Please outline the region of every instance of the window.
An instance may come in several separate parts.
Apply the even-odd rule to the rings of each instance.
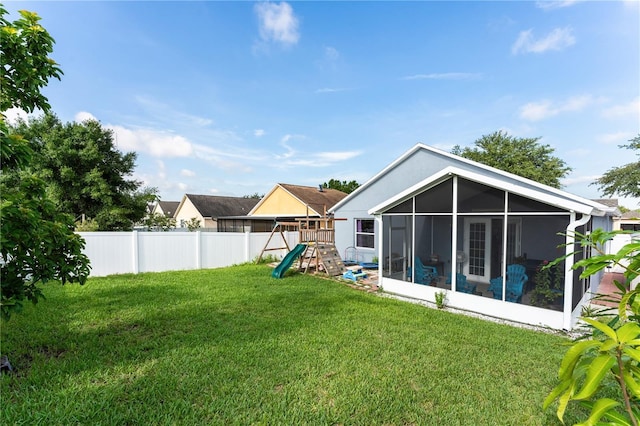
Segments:
[[[374,219],[356,219],[356,247],[363,248],[374,248],[375,235],[374,232]]]

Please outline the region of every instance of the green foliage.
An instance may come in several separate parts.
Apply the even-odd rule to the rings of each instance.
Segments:
[[[48,33],[39,23],[41,18],[35,13],[24,10],[19,11],[21,17],[12,23],[5,18],[7,11],[0,3],[0,111],[4,112],[13,107],[20,108],[28,112],[32,112],[37,108],[44,110],[51,109],[48,100],[40,91],[48,84],[50,77],[59,79],[63,73],[56,62],[48,56],[53,50],[54,39]]]
[[[245,195],[241,198],[252,199],[261,199],[263,198],[265,194],[259,194],[258,192],[254,192],[256,193],[249,195]]]
[[[95,232],[99,230],[99,226],[97,222],[93,219],[88,219],[76,221],[75,226],[75,231],[78,232]]]
[[[613,168],[609,170],[592,184],[597,186],[602,192],[604,196],[611,196],[615,194],[625,197],[640,197],[640,161],[636,161],[623,166]],[[638,155],[640,155],[640,134],[629,141],[630,143],[626,145],[621,145],[621,147],[636,150]]]
[[[475,148],[455,146],[452,151],[453,154],[505,171],[530,179],[555,188],[561,188],[560,180],[568,174],[571,170],[564,161],[552,155],[555,151],[551,146],[539,144],[540,138],[519,138],[508,135],[506,132],[498,131],[488,135],[484,135],[474,142]]]
[[[168,217],[162,214],[151,214],[142,221],[142,225],[146,227],[150,231],[168,231],[176,227],[176,221],[174,218]]]
[[[545,261],[537,267],[535,276],[531,278],[536,285],[531,293],[531,303],[535,306],[547,306],[553,303],[558,298],[562,296],[563,288],[563,280],[562,265],[556,264],[548,267],[544,267],[550,262]]]
[[[11,133],[22,135],[31,142],[34,152],[34,159],[30,168],[47,182],[47,190],[60,210],[78,217],[82,215],[93,218],[96,222],[100,231],[129,230],[146,215],[147,202],[155,200],[155,188],[141,188],[143,182],[127,178],[134,172],[136,155],[132,152],[124,154],[116,148],[112,131],[102,127],[98,121],[88,120],[81,123],[72,122],[64,124],[52,113],[31,120],[27,123],[21,121],[10,129]]]
[[[3,260],[0,272],[0,283],[2,291],[0,306],[3,319],[8,320],[13,311],[19,312],[22,308],[22,300],[27,299],[34,303],[44,295],[37,286],[54,280],[84,283],[89,273],[89,259],[81,252],[85,241],[73,232],[74,227],[73,218],[58,211],[46,194],[44,181],[26,172],[9,178],[5,174],[0,175],[0,192],[2,196],[0,208],[0,254]]]
[[[188,229],[188,231],[192,232],[198,230],[201,226],[200,218],[199,220],[197,217],[194,217],[185,222]]]
[[[435,293],[435,302],[438,309],[444,309],[446,306],[447,301],[446,298],[447,295],[445,291],[440,291]]]
[[[335,189],[344,192],[348,194],[356,190],[360,185],[359,183],[354,180],[350,181],[343,180],[343,181],[338,180],[334,179],[330,179],[329,181],[322,184],[323,188]]]
[[[598,312],[595,316],[582,318],[589,328],[587,338],[576,341],[567,352],[560,366],[558,377],[559,384],[554,388],[544,401],[543,408],[547,409],[554,401],[558,401],[557,416],[562,422],[566,409],[571,401],[581,401],[590,411],[590,416],[581,425],[603,424],[603,418],[608,424],[637,426],[640,411],[640,287],[630,291],[618,281],[614,282],[619,290],[613,299],[618,303],[617,309]],[[576,262],[574,269],[582,268],[581,278],[592,275],[609,266],[616,265],[623,267],[625,279],[630,282],[640,274],[640,242],[632,242],[625,245],[615,254],[606,254],[602,249],[614,236],[626,232],[622,231],[606,232],[599,229],[588,235],[576,234],[576,238],[580,246],[592,248],[593,256]],[[618,396],[614,399],[602,394],[604,389]],[[565,259],[560,257],[555,262]]]
[[[47,100],[40,92],[50,78],[59,78],[62,73],[48,54],[52,51],[53,39],[38,23],[40,19],[34,12],[20,11],[21,18],[12,23],[5,19],[6,11],[0,4],[0,130],[0,161],[1,165],[0,182],[0,283],[1,289],[0,312],[3,319],[8,320],[12,313],[21,311],[25,298],[35,303],[44,296],[38,285],[53,281],[84,283],[89,273],[89,259],[81,252],[85,241],[73,232],[73,218],[59,211],[47,194],[45,181],[28,170],[35,160],[34,151],[28,140],[18,134],[10,134],[3,113],[9,108],[18,107],[30,112],[37,108],[47,111],[50,107]]]

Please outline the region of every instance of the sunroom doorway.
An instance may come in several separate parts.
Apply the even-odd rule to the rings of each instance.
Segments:
[[[503,262],[503,242],[504,222],[503,218],[488,217],[464,217],[464,234],[463,242],[464,258],[461,267],[464,274],[474,281],[482,283],[489,283],[490,279],[501,274]],[[507,247],[505,255],[507,264],[513,263],[515,259],[521,256],[522,221],[518,218],[509,218],[507,224],[507,236],[506,241]]]

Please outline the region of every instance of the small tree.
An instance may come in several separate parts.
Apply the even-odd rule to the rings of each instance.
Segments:
[[[589,328],[585,339],[579,339],[567,352],[560,366],[558,379],[559,383],[544,400],[543,409],[547,409],[554,401],[558,401],[557,416],[562,422],[567,405],[572,401],[579,401],[590,410],[590,417],[580,425],[608,424],[637,426],[640,415],[640,287],[630,291],[616,280],[615,284],[619,290],[616,297],[599,296],[599,298],[617,302],[618,306],[616,310],[607,310],[591,317],[582,318]],[[629,242],[615,254],[607,254],[602,249],[614,236],[625,231],[605,232],[599,229],[588,235],[576,234],[576,239],[582,247],[588,246],[596,255],[576,262],[573,268],[584,268],[580,277],[585,278],[598,272],[609,266],[617,265],[623,267],[627,284],[640,275],[640,242]],[[565,260],[566,256],[551,263],[553,265]],[[607,389],[608,394],[602,395],[599,391]],[[614,393],[619,396],[615,399],[608,397]],[[608,423],[601,423],[603,417]]]
[[[476,148],[462,148],[458,145],[453,148],[452,153],[477,162],[527,178],[555,188],[561,188],[560,179],[566,176],[571,170],[564,161],[552,155],[555,150],[548,145],[543,145],[539,143],[540,138],[518,138],[509,135],[505,132],[499,131],[482,137],[474,142]]]
[[[323,188],[335,189],[344,192],[348,194],[356,190],[360,185],[356,180],[348,181],[344,180],[342,181],[334,179],[330,179],[329,181],[322,184]]]
[[[147,211],[147,204],[156,199],[155,188],[142,188],[142,182],[131,178],[135,167],[136,152],[124,153],[117,149],[112,131],[105,128],[96,120],[87,120],[81,123],[73,122],[63,123],[53,114],[49,113],[12,126],[10,131],[24,136],[31,142],[35,158],[30,168],[47,183],[47,191],[59,209],[76,217],[84,215],[93,219],[98,225],[98,230],[105,231],[132,230],[134,223],[141,221]]]
[[[597,186],[602,192],[604,196],[610,196],[617,194],[626,197],[640,197],[640,161],[636,161],[620,167],[613,168],[608,171],[601,177],[592,184]],[[629,144],[619,146],[621,147],[636,150],[640,156],[640,134],[633,139],[631,139]]]
[[[198,230],[201,226],[200,227],[201,223],[200,221],[197,217],[193,217],[186,222],[186,225],[189,231],[192,232]]]
[[[17,106],[31,113],[37,108],[47,111],[50,107],[46,98],[40,92],[50,78],[59,78],[62,73],[55,62],[47,56],[52,50],[54,40],[40,24],[38,14],[20,10],[21,17],[13,23],[4,18],[7,12],[0,4],[0,161],[1,165],[0,182],[0,283],[1,287],[0,310],[3,319],[8,320],[13,312],[21,310],[24,298],[36,303],[43,295],[38,285],[54,280],[84,283],[89,273],[89,259],[81,252],[85,241],[74,233],[73,217],[59,212],[47,194],[45,182],[27,170],[33,160],[33,151],[28,140],[17,134],[9,134],[4,114],[7,109]]]
[[[143,226],[147,227],[151,231],[168,231],[176,227],[176,221],[174,218],[168,217],[162,214],[152,214],[145,218],[142,222]]]

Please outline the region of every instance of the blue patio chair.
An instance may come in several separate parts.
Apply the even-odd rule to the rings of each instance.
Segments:
[[[521,302],[524,286],[528,279],[525,266],[518,264],[507,265],[506,280],[506,301],[519,303]],[[503,277],[498,277],[490,280],[489,291],[493,292],[493,298],[495,299],[502,300]]]
[[[464,274],[456,273],[456,291],[471,294],[475,294],[477,286],[476,284],[468,282],[467,278]]]
[[[431,285],[432,282],[437,279],[438,275],[436,268],[431,266],[426,266],[422,263],[420,258],[417,256],[414,257],[415,269],[415,283],[427,285]],[[411,277],[411,271],[409,271],[409,277]]]

